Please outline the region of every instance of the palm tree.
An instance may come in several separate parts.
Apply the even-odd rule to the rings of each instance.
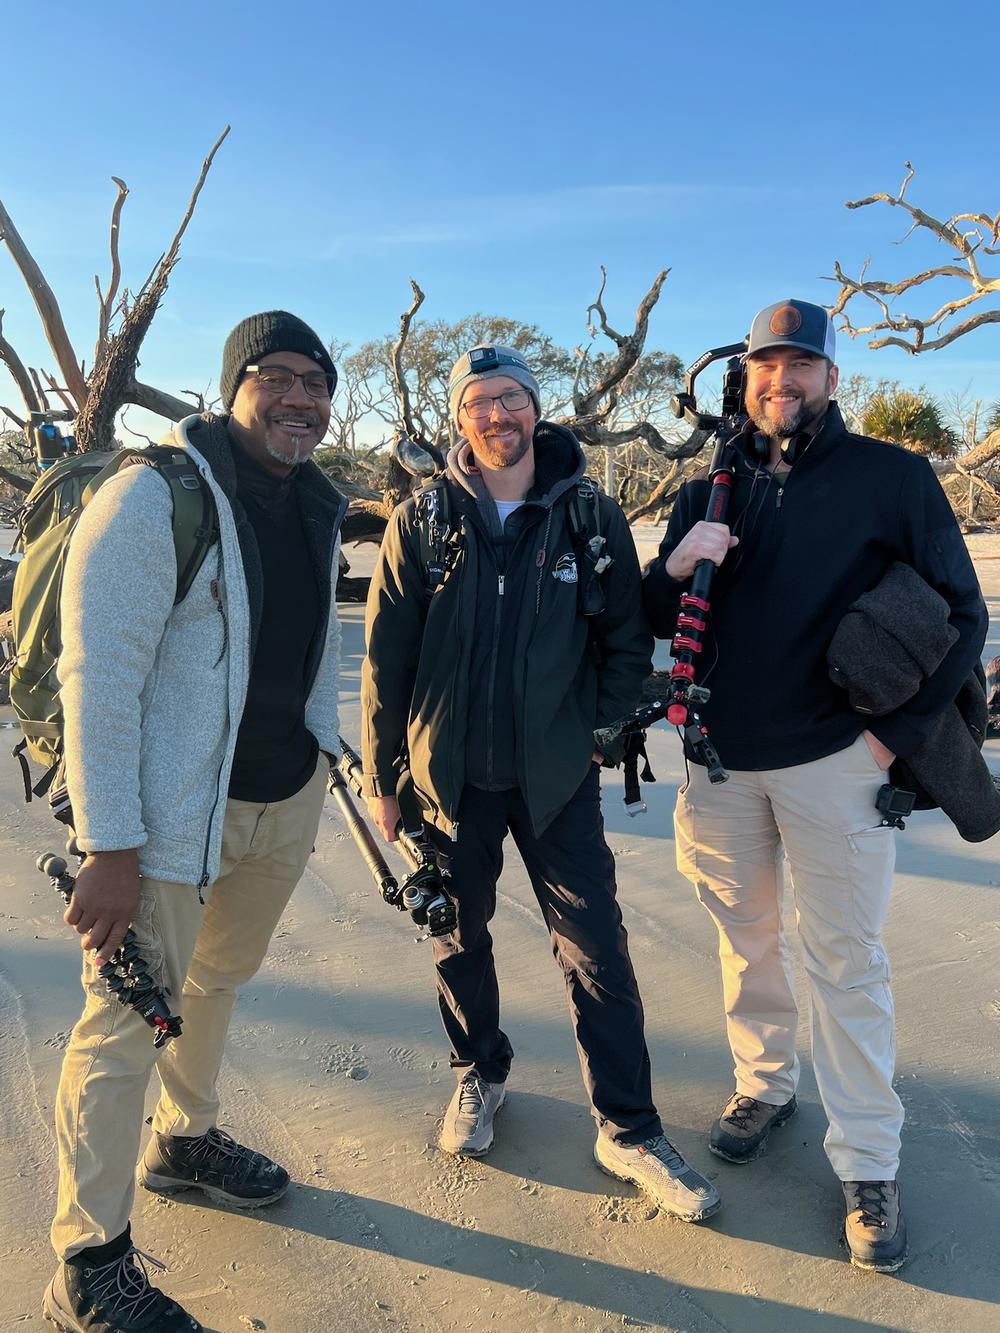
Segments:
[[[897,443],[928,458],[953,458],[958,452],[961,443],[956,433],[945,423],[940,406],[934,398],[922,392],[901,389],[876,394],[865,406],[862,416],[865,434]]]

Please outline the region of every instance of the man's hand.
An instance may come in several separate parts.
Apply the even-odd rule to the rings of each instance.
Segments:
[[[395,796],[389,796],[379,797],[368,797],[367,804],[369,814],[385,841],[390,843],[397,840],[401,818],[399,805]]]
[[[887,772],[896,758],[895,754],[891,751],[869,731],[865,730],[863,734],[864,738],[875,761],[883,772]]]
[[[592,755],[592,762],[600,765],[604,765],[605,756],[600,751],[595,749]]]
[[[74,892],[63,918],[82,938],[82,948],[96,951],[98,967],[108,962],[120,946],[132,919],[140,897],[140,881],[137,849],[91,853],[87,856],[76,877]]]
[[[697,563],[703,559],[710,559],[715,566],[720,566],[729,550],[738,544],[739,538],[731,534],[729,528],[724,524],[699,521],[684,537],[665,562],[665,572],[676,581],[683,581],[691,576]]]

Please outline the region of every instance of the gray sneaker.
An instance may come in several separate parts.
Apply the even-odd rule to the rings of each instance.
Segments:
[[[717,1212],[721,1206],[721,1200],[713,1185],[688,1164],[672,1144],[661,1133],[638,1145],[621,1145],[602,1133],[598,1135],[594,1151],[595,1161],[603,1171],[617,1179],[633,1183],[663,1210],[685,1221],[696,1222],[703,1221]]]
[[[906,1227],[901,1212],[898,1186],[895,1181],[842,1181],[846,1207],[845,1235],[850,1251],[852,1265],[869,1271],[889,1273],[897,1271],[905,1262],[907,1255]]]
[[[493,1120],[505,1099],[505,1083],[488,1083],[473,1073],[467,1073],[459,1083],[446,1111],[439,1144],[443,1151],[460,1156],[478,1157],[488,1152],[494,1141]]]
[[[712,1152],[730,1162],[742,1164],[752,1161],[765,1151],[770,1131],[773,1127],[780,1126],[794,1114],[797,1108],[795,1095],[784,1105],[773,1105],[736,1092],[729,1100],[711,1131],[709,1145]]]

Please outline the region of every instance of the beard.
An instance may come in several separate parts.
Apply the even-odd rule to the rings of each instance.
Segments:
[[[501,433],[486,432],[482,434],[472,449],[476,459],[492,470],[499,470],[515,466],[526,455],[533,441],[533,426],[528,430],[516,421],[511,429],[517,434],[515,440],[501,442]]]
[[[307,434],[292,438],[278,427],[268,424],[264,433],[264,448],[271,457],[289,467],[295,466],[307,460],[318,446],[321,433],[317,422],[316,427]]]
[[[776,411],[773,404],[769,405],[769,395],[765,393],[753,399],[748,398],[746,404],[748,414],[759,432],[768,439],[787,438],[810,427],[825,413],[829,404],[829,390],[810,399],[801,396]]]

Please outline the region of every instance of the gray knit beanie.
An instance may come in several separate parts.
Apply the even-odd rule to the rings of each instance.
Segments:
[[[537,414],[541,415],[539,386],[523,355],[515,349],[498,345],[473,348],[462,355],[454,365],[450,373],[449,384],[449,407],[453,420],[457,423],[458,412],[466,390],[472,381],[491,377],[502,376],[512,379],[530,391]]]
[[[297,352],[314,360],[320,368],[332,376],[334,388],[337,380],[336,367],[318,335],[304,321],[285,311],[275,310],[248,316],[229,333],[224,346],[220,390],[225,410],[230,411],[246,366],[269,354],[279,352]]]

